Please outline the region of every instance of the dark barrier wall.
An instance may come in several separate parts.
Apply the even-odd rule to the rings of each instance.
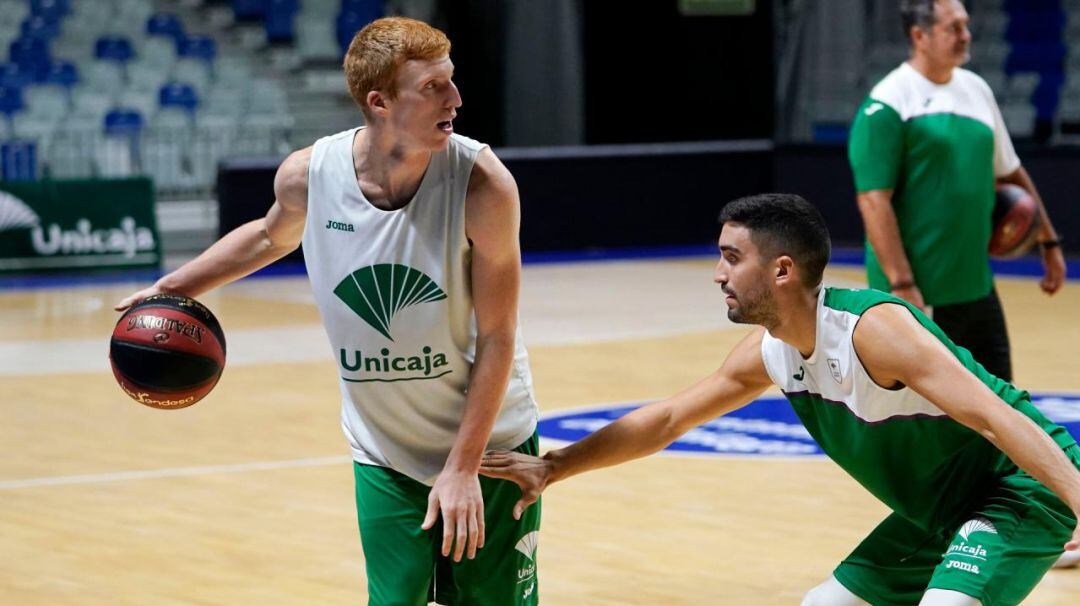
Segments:
[[[718,234],[718,212],[724,203],[732,198],[768,190],[771,183],[771,144],[765,141],[723,143],[504,149],[496,152],[517,180],[522,203],[522,248],[529,252],[646,246],[699,245],[714,241]],[[220,213],[219,230],[221,235],[243,223],[264,215],[273,199],[273,177],[277,162],[273,158],[226,162],[219,173],[218,191]],[[302,258],[295,254],[289,260]]]
[[[774,182],[777,190],[799,193],[820,207],[827,221],[833,240],[842,244],[862,244],[864,238],[861,220],[856,204],[854,186],[844,146],[792,146],[778,149],[774,156]],[[1065,250],[1072,254],[1080,254],[1080,207],[1076,202],[1080,162],[1080,148],[1017,148],[1023,164],[1031,176],[1043,198],[1056,229],[1065,240]]]
[[[765,141],[715,143],[515,149],[496,151],[517,179],[522,201],[522,246],[527,252],[654,246],[707,245],[717,237],[717,214],[725,202],[739,196],[768,191],[799,192],[822,210],[836,245],[862,245],[863,233],[844,147],[811,146],[774,149]],[[1080,254],[1080,212],[1074,202],[1080,148],[1021,152],[1025,165],[1036,181],[1058,230],[1065,237],[1066,251]],[[273,178],[277,160],[227,162],[219,174],[220,229],[223,233],[245,222],[264,215],[273,199]]]

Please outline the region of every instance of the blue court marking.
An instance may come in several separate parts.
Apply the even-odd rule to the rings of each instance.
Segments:
[[[665,453],[689,455],[759,457],[764,458],[787,457],[822,457],[823,452],[803,426],[785,398],[765,396],[740,409],[706,423],[692,430],[667,447]],[[537,429],[541,438],[567,443],[580,440],[643,404],[613,404],[559,412],[542,416]],[[1053,421],[1063,426],[1075,437],[1080,439],[1080,394],[1032,394],[1033,403]]]

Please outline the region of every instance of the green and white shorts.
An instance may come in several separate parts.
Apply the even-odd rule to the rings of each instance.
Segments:
[[[1069,508],[1052,492],[1023,471],[1016,469],[976,503],[960,527],[934,533],[919,528],[897,514],[890,515],[835,569],[834,576],[849,591],[875,606],[912,606],[918,604],[926,589],[952,590],[974,597],[985,606],[1013,606],[1021,603],[1060,555],[1077,522]],[[1063,452],[1080,468],[1080,446],[1072,445]]]
[[[430,487],[388,468],[354,463],[358,520],[365,559],[370,606],[425,606],[431,601],[450,606],[530,606],[538,604],[536,553],[540,520],[540,502],[528,507],[520,520],[513,520],[512,509],[522,493],[517,485],[509,481],[480,477],[485,513],[485,546],[477,551],[475,559],[456,562],[441,555],[442,521],[426,532],[420,528],[426,513]],[[539,437],[535,435],[515,450],[527,454],[538,455]]]

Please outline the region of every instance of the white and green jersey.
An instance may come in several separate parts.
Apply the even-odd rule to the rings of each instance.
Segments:
[[[956,68],[947,84],[936,84],[904,62],[875,86],[856,113],[849,140],[849,158],[858,192],[890,189],[903,245],[911,264],[915,279],[928,305],[946,305],[977,300],[991,292],[992,278],[987,251],[992,228],[991,219],[995,196],[995,177],[1007,175],[1021,166],[990,88],[982,78],[967,70]],[[888,291],[889,285],[874,252],[867,241],[867,268],[870,287]]]
[[[772,380],[782,390],[805,426],[827,455],[892,510],[928,531],[959,522],[973,500],[1012,466],[1006,456],[982,436],[949,417],[934,404],[907,387],[886,390],[871,379],[855,351],[852,336],[862,314],[875,305],[891,303],[905,306],[964,366],[1008,404],[1028,416],[1064,448],[1076,443],[1065,429],[1049,421],[1032,404],[1027,393],[990,374],[964,349],[955,345],[930,319],[906,302],[880,291],[823,288],[818,299],[815,348],[810,358],[804,358],[797,349],[766,333],[762,343],[763,361]]]
[[[451,136],[447,150],[433,154],[415,196],[404,208],[388,211],[373,206],[362,194],[355,174],[352,147],[357,128],[318,140],[314,145],[309,166],[307,219],[302,244],[308,273],[338,369],[342,399],[341,422],[356,462],[388,467],[429,485],[443,468],[462,421],[472,365],[475,359],[477,330],[470,282],[471,248],[465,233],[465,199],[473,164],[484,145],[456,134]],[[527,355],[519,331],[509,385],[487,447],[511,450],[531,438],[538,418]]]

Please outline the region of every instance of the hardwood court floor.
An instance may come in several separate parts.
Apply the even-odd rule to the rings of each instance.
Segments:
[[[348,451],[339,430],[336,370],[304,278],[249,280],[201,298],[218,314],[229,338],[229,365],[215,393],[191,409],[166,412],[140,407],[122,395],[106,369],[107,338],[116,317],[109,306],[134,286],[81,287],[0,293],[0,579],[0,603],[24,605],[339,605],[363,603],[363,561],[356,528]],[[548,605],[795,605],[885,514],[885,509],[829,461],[660,456],[569,480],[547,492],[539,559],[541,602]],[[712,371],[745,329],[726,322],[708,259],[528,266],[521,314],[542,411],[662,398]],[[999,286],[1009,319],[1019,385],[1043,391],[1080,393],[1075,343],[1080,342],[1080,290],[1074,282],[1052,300],[1041,295],[1033,281],[1000,279]],[[1051,572],[1026,604],[1037,606],[1076,604],[1080,595],[1080,571]],[[860,271],[830,270],[830,281],[857,285]]]

